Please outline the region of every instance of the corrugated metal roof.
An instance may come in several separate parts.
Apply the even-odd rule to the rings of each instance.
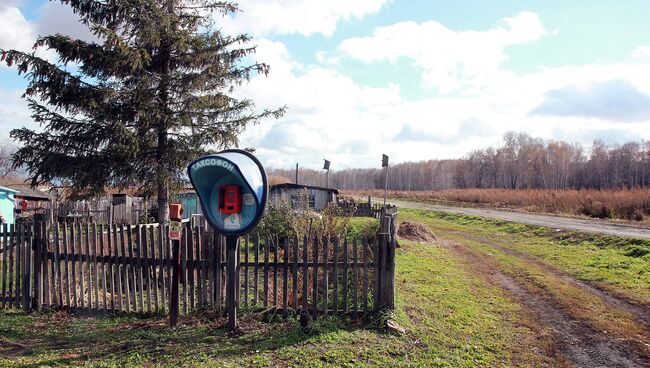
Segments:
[[[33,188],[29,185],[6,185],[7,188],[15,190],[19,193],[14,194],[15,196],[21,198],[35,200],[48,201],[52,201],[53,197],[49,195],[49,194]]]
[[[336,193],[334,194],[339,194],[339,190],[334,188],[330,188],[322,187],[318,186],[304,185],[289,183],[283,183],[285,184],[280,184],[272,185],[270,189],[280,189],[284,188],[289,189],[311,189],[329,191]]]

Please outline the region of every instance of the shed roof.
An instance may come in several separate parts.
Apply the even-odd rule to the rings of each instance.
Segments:
[[[25,184],[23,185],[13,184],[11,185],[6,185],[7,188],[17,191],[14,197],[23,198],[28,200],[47,201],[52,201],[53,197],[47,193],[44,192],[37,189],[33,189],[30,185]]]
[[[270,189],[311,189],[328,191],[332,192],[336,194],[339,194],[339,190],[335,188],[330,188],[322,187],[318,186],[304,185],[289,183],[285,183],[281,184],[272,185]]]
[[[17,190],[2,186],[0,186],[0,191],[5,191],[14,193],[18,193],[18,191]]]

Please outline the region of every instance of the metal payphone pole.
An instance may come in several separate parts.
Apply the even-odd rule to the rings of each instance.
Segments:
[[[226,238],[226,243],[227,263],[226,267],[227,277],[227,284],[226,293],[228,309],[228,328],[231,330],[236,330],[238,326],[237,315],[239,301],[237,297],[237,290],[239,271],[239,237],[234,235],[228,235]]]

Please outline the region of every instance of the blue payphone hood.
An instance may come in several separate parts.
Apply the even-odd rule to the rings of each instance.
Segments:
[[[188,175],[192,184],[196,191],[205,217],[215,230],[224,235],[243,235],[252,230],[260,221],[264,212],[267,198],[268,186],[268,180],[264,168],[258,159],[247,151],[231,149],[202,157],[192,162],[188,167]],[[219,188],[225,185],[237,185],[241,187],[242,193],[242,209],[240,213],[228,215],[222,213],[218,210],[219,196]]]

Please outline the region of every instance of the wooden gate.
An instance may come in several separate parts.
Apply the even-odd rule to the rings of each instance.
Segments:
[[[0,246],[1,308],[39,309],[43,307],[62,309],[150,314],[168,314],[173,259],[166,229],[157,225],[113,225],[48,223],[39,222],[35,224],[3,225],[0,229]],[[240,239],[236,302],[240,309],[276,308],[285,315],[305,311],[315,318],[327,314],[347,315],[353,318],[367,315],[380,308],[393,306],[395,228],[396,210],[382,211],[381,229],[374,239],[321,239],[317,237],[291,237],[281,236],[265,237],[255,234]],[[225,294],[227,279],[226,274],[225,239],[212,231],[184,222],[181,246],[180,309],[185,315],[201,309],[212,309],[223,313],[227,310]]]

